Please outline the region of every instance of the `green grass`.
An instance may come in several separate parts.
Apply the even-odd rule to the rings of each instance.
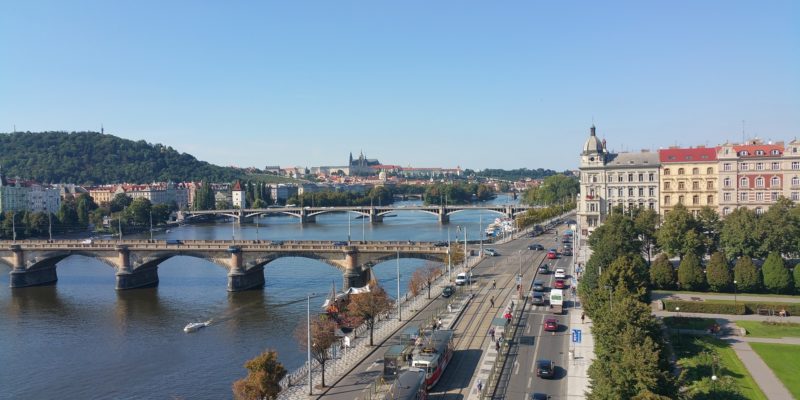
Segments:
[[[719,370],[714,372],[719,376],[732,378],[736,387],[740,391],[742,396],[733,396],[728,393],[719,393],[719,398],[744,398],[754,400],[767,400],[767,398],[758,386],[730,345],[723,341],[713,337],[707,336],[671,335],[671,343],[680,365],[684,372],[687,386],[697,382],[712,375],[711,367],[703,359],[703,353],[717,354]]]
[[[764,343],[749,343],[753,349],[772,370],[795,398],[800,398],[800,361],[800,346],[796,345]]]
[[[796,323],[767,323],[760,321],[736,321],[737,325],[746,329],[749,336],[757,337],[772,338],[795,337],[800,337],[800,324]]]
[[[665,290],[652,290],[653,293],[664,294],[687,295],[707,295],[712,296],[717,295],[721,296],[734,295],[734,292],[713,292],[709,291],[705,292],[697,291],[687,291]],[[800,298],[800,295],[794,294],[781,294],[759,293],[737,292],[736,295],[747,296],[770,297]]]
[[[683,329],[706,330],[716,322],[716,320],[711,318],[685,317],[663,317],[663,323],[670,328]]]

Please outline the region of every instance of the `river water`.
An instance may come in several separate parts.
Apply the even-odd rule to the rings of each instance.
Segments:
[[[341,289],[342,273],[327,264],[304,258],[282,258],[265,266],[266,287],[262,290],[233,293],[226,292],[226,270],[207,261],[188,257],[175,257],[163,263],[158,269],[160,284],[155,288],[116,292],[114,271],[107,265],[90,258],[72,256],[59,263],[57,269],[59,280],[56,285],[10,290],[7,265],[0,268],[0,399],[32,399],[55,397],[72,399],[101,398],[203,398],[212,399],[231,398],[231,383],[247,374],[242,363],[266,349],[276,349],[283,364],[290,371],[302,364],[305,358],[294,337],[295,328],[306,320],[306,293],[328,294],[333,282]],[[319,215],[315,224],[300,225],[295,217],[286,216],[261,218],[258,224],[236,225],[225,223],[182,226],[156,235],[156,239],[231,239],[296,240],[348,240],[348,218],[346,214]],[[434,215],[417,212],[398,212],[375,226],[362,219],[351,219],[349,228],[352,239],[436,241],[456,238],[456,226],[466,226],[468,240],[478,239],[481,218],[484,226],[499,216],[492,212],[466,211],[451,215],[450,224],[440,225]],[[376,276],[393,296],[396,292],[396,260],[375,266]],[[408,279],[416,268],[425,265],[424,260],[400,259],[401,291],[405,293]],[[189,321],[214,319],[211,326],[193,334],[186,334],[181,330]],[[312,312],[319,310],[323,297],[311,299]],[[501,195],[492,202],[506,204],[512,200]],[[412,205],[420,203],[411,201],[395,205]]]

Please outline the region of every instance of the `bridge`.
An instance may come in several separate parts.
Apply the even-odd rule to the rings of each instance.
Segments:
[[[438,217],[439,223],[448,223],[450,215],[460,212],[474,210],[482,210],[500,214],[506,217],[511,218],[534,207],[522,205],[505,204],[507,205],[483,205],[477,206],[473,205],[463,206],[452,205],[410,206],[350,206],[328,207],[283,207],[277,208],[243,209],[205,210],[199,211],[183,211],[179,213],[178,220],[185,220],[204,215],[220,215],[234,218],[239,222],[250,219],[257,216],[273,214],[282,214],[297,217],[301,223],[308,223],[315,222],[316,216],[328,213],[356,213],[374,223],[382,222],[384,217],[391,213],[413,211],[427,213]]]
[[[57,281],[56,266],[58,262],[72,255],[81,255],[99,260],[114,268],[116,275],[116,289],[121,290],[156,286],[159,280],[157,271],[159,264],[175,256],[189,256],[205,259],[228,270],[228,291],[238,291],[264,287],[264,266],[277,259],[285,257],[303,257],[318,260],[339,269],[343,274],[344,288],[364,286],[369,280],[372,266],[381,262],[397,258],[415,258],[443,262],[447,260],[448,248],[436,246],[432,243],[423,243],[388,241],[362,242],[300,241],[275,242],[252,240],[127,240],[121,241],[107,240],[82,241],[78,240],[27,240],[23,241],[0,241],[0,262],[11,266],[10,288],[53,284]]]

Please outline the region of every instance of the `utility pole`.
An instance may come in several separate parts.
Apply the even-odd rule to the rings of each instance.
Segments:
[[[150,239],[152,242],[153,238],[153,222],[152,215],[152,211],[151,209],[149,213],[150,225]]]
[[[311,293],[307,297],[307,358],[308,374],[309,396],[313,393],[312,373],[311,356],[311,339],[310,316],[310,301]]]
[[[400,258],[399,249],[397,252],[397,263],[396,261],[397,269],[397,303],[398,321],[402,321],[401,312],[401,306],[400,283]]]
[[[48,228],[49,236],[49,240],[52,241],[52,213],[48,211],[48,224],[49,224]]]
[[[118,222],[119,238],[119,242],[121,242],[123,237],[122,229],[121,224],[121,214],[118,214]]]
[[[14,242],[16,241],[16,237],[15,222],[15,212],[12,212],[12,237]]]
[[[348,245],[350,245],[351,237],[351,214],[348,210],[347,214],[348,218]]]

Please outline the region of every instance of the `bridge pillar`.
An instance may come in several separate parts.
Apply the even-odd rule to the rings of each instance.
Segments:
[[[9,287],[16,288],[53,284],[58,280],[55,267],[55,262],[49,263],[47,262],[38,264],[35,269],[25,269],[25,254],[19,245],[12,245],[10,248],[14,256],[13,262],[14,262],[13,268],[10,273],[10,280]]]
[[[358,263],[357,250],[353,248],[347,248],[345,251],[345,271],[343,275],[343,290],[346,290],[351,287],[363,287],[367,282],[365,278],[364,269]]]
[[[311,223],[315,222],[315,220],[316,216],[309,216],[309,211],[304,208],[303,208],[301,209],[300,210],[300,219],[302,224]]]
[[[231,257],[229,263],[230,268],[228,276],[228,281],[227,290],[231,292],[262,288],[265,284],[263,266],[255,267],[245,271],[243,260],[243,256],[240,248],[232,246],[229,250]]]
[[[371,207],[369,213],[369,218],[371,223],[374,224],[378,223],[383,222],[383,216],[378,214],[380,213],[378,211],[375,207]]]
[[[130,252],[127,246],[119,245],[114,248],[118,253],[118,258],[117,263],[118,269],[116,273],[116,290],[124,290],[157,286],[159,281],[157,270],[157,265],[144,265],[134,270],[130,262]]]
[[[440,223],[445,224],[449,223],[449,217],[447,209],[444,207],[439,207],[438,213],[439,221]]]

